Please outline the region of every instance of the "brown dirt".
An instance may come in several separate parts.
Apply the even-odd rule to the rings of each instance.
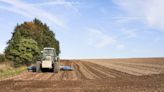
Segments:
[[[54,92],[164,92],[164,72],[163,74],[164,69],[163,67],[164,63],[164,59],[159,59],[161,60],[155,59],[159,62],[154,61],[151,59],[142,59],[134,60],[133,58],[131,63],[130,61],[131,59],[122,60],[120,59],[118,60],[65,60],[61,61],[61,65],[69,65],[73,67],[75,69],[72,71],[61,71],[58,73],[45,72],[41,73],[29,72],[26,71],[18,75],[8,78],[4,79],[0,81],[0,92]],[[154,72],[146,73],[142,73],[145,72],[150,72],[148,71],[152,71]],[[141,73],[140,76],[136,74]],[[126,71],[124,70],[128,70],[128,72]],[[132,69],[132,71],[129,70]],[[128,69],[123,69],[126,68]]]

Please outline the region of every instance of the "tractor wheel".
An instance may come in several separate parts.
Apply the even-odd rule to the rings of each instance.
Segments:
[[[58,73],[59,71],[59,67],[58,62],[54,62],[53,71],[54,73]]]
[[[61,63],[57,62],[57,70],[59,73],[60,69],[60,64]]]
[[[36,68],[36,72],[41,72],[41,62],[39,61],[37,61]]]

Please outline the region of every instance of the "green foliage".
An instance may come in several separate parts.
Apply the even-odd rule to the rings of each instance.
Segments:
[[[18,66],[22,64],[26,64],[26,65],[30,63],[35,62],[37,57],[39,54],[40,50],[41,50],[45,47],[52,47],[56,49],[58,55],[60,52],[59,45],[59,41],[55,39],[55,34],[51,31],[47,25],[42,23],[40,20],[36,19],[35,19],[31,22],[24,22],[23,24],[19,25],[16,26],[14,31],[12,35],[12,38],[8,41],[8,45],[6,49],[5,50],[5,54],[7,58],[7,59],[11,60],[15,62],[16,66]]]
[[[8,51],[6,51],[6,57],[11,60],[14,61],[14,65],[17,67],[23,64],[24,65],[28,65],[32,63],[33,62],[34,62],[33,58],[39,55],[40,50],[39,49],[37,45],[37,42],[32,39],[27,39],[24,38],[20,39],[18,43],[15,43],[12,47],[14,48],[8,48]]]
[[[25,38],[31,38],[35,40],[38,44],[39,49],[43,49],[45,47],[52,47],[56,49],[58,55],[60,53],[59,42],[59,41],[55,39],[55,35],[52,30],[51,31],[47,25],[42,23],[40,20],[36,19],[35,19],[31,22],[25,22],[22,24],[17,26],[16,29],[18,31],[20,31],[21,36]]]
[[[5,55],[1,54],[0,55],[0,63],[5,61]]]

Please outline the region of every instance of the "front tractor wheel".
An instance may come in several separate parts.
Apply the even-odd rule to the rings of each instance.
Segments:
[[[54,73],[58,73],[59,71],[59,67],[58,62],[54,62],[53,71]]]
[[[39,72],[37,73],[41,72],[41,62],[39,61],[37,61],[36,68],[36,72]]]

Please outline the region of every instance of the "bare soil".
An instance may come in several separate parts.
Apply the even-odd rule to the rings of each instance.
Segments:
[[[72,71],[61,71],[58,73],[46,72],[40,73],[30,72],[26,71],[18,75],[8,78],[1,80],[0,81],[0,92],[54,92],[164,92],[164,58],[159,58],[161,59],[120,59],[114,60],[110,59],[93,60],[65,60],[61,61],[62,66],[63,65],[68,65],[72,66],[74,70]]]

